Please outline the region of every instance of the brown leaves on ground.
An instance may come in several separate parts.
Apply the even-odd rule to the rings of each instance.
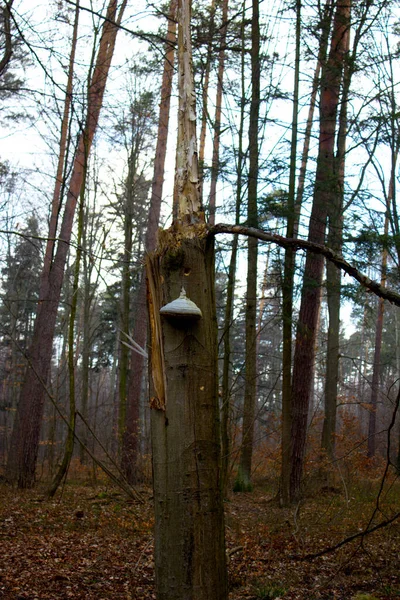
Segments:
[[[153,546],[152,531],[153,517],[151,496],[148,492],[145,506],[136,504],[114,489],[66,485],[62,495],[53,500],[44,500],[38,491],[18,492],[3,485],[0,489],[0,597],[9,600],[81,600],[139,599],[146,600],[154,599]],[[369,499],[353,497],[347,498],[336,489],[322,491],[299,507],[288,509],[279,508],[265,491],[259,488],[253,493],[232,495],[226,505],[227,552],[228,556],[231,600],[265,600],[281,598],[287,600],[367,600],[400,598],[399,550],[400,544],[400,525],[397,521],[390,526],[344,547],[338,551],[312,560],[303,558],[308,554],[317,552],[364,528],[375,506],[374,494],[369,493]],[[385,498],[385,508],[377,514],[375,523],[395,512],[399,491],[392,487],[391,498]]]
[[[151,503],[148,499],[145,506],[133,503],[117,491],[66,485],[62,496],[50,501],[42,499],[37,492],[16,492],[2,485],[1,492],[0,521],[0,598],[18,600],[50,599],[97,600],[143,598],[153,598],[152,527],[153,520]]]

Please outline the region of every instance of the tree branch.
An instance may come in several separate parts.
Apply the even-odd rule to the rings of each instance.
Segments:
[[[352,535],[344,539],[340,542],[332,546],[326,548],[319,552],[312,554],[308,554],[302,557],[294,556],[292,558],[303,561],[306,560],[311,560],[333,552],[345,545],[359,538],[363,538],[368,535],[376,531],[389,525],[395,521],[400,518],[400,512],[397,512],[390,518],[383,521],[375,526]]]
[[[138,30],[133,30],[113,21],[106,16],[88,7],[80,5],[79,8],[81,11],[85,11],[104,20],[109,22],[119,28],[118,29],[138,38],[143,41],[149,43],[156,51],[161,52],[158,46],[158,42],[176,47],[176,43],[169,40],[165,37],[158,34],[152,33],[146,33],[142,31]],[[72,0],[65,0],[67,4],[76,7],[76,3]]]
[[[342,255],[335,252],[330,248],[326,246],[297,238],[287,238],[258,229],[239,225],[218,224],[208,228],[209,235],[214,235],[222,233],[227,234],[236,234],[254,237],[262,241],[274,243],[284,248],[302,249],[323,255],[326,259],[331,261],[337,267],[355,279],[364,287],[376,295],[400,307],[400,294],[384,287],[361,272],[353,265],[344,259]]]

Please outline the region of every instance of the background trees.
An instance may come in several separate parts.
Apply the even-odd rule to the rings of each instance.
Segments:
[[[45,382],[49,404],[41,404],[34,425],[35,443],[46,481],[52,476],[62,456],[68,428],[61,420],[68,413],[70,396],[75,392],[77,421],[73,466],[88,470],[87,450],[114,475],[133,484],[150,476],[146,360],[145,278],[141,276],[144,252],[154,248],[158,223],[171,223],[178,80],[174,63],[176,16],[173,2],[165,15],[148,13],[137,29],[138,7],[127,7],[115,47],[114,63],[109,65],[120,4],[110,3],[108,18],[101,5],[50,3],[42,25],[28,6],[5,1],[0,24],[0,98],[6,139],[0,149],[3,161],[0,174],[2,247],[1,364],[2,466],[9,462],[9,477],[29,487],[35,479],[34,463],[20,478],[24,452],[17,452],[19,432],[10,446],[13,418],[34,395],[43,398]],[[202,133],[200,173],[203,208],[210,221],[236,223],[332,246],[374,279],[381,280],[382,258],[387,255],[386,284],[396,290],[399,258],[397,202],[398,131],[396,6],[383,2],[352,5],[339,2],[309,3],[268,11],[257,3],[193,5],[194,69],[197,109]],[[247,486],[268,462],[266,456],[276,456],[274,486],[281,480],[284,503],[302,496],[302,469],[293,466],[306,460],[321,443],[325,477],[334,470],[333,454],[351,415],[357,422],[358,443],[378,460],[387,447],[384,434],[367,433],[376,418],[376,433],[386,429],[395,395],[399,353],[396,347],[399,327],[395,310],[385,305],[380,359],[373,348],[377,307],[372,298],[335,279],[336,272],[321,256],[278,250],[250,240],[249,256],[243,238],[218,237],[216,243],[217,316],[219,329],[222,462],[227,492],[237,477]],[[68,189],[77,169],[85,179],[81,236],[71,210],[84,184]],[[26,368],[45,347],[40,321],[49,326],[51,313],[55,328],[46,351],[46,369]],[[51,312],[45,298],[65,262],[65,279],[58,278]],[[73,339],[68,341],[66,324],[76,299]],[[68,345],[76,382],[68,382],[66,364]],[[284,492],[292,462],[292,492]],[[92,141],[93,126],[103,102],[103,109]],[[281,441],[284,460],[280,477],[279,447]],[[60,230],[64,209],[68,231]],[[30,378],[21,395],[19,386],[26,376]],[[80,253],[79,276],[72,276]],[[44,269],[41,292],[38,275]],[[246,271],[253,277],[246,288]],[[246,452],[257,458],[245,461]],[[39,293],[40,309],[34,313]],[[379,393],[371,402],[371,390]]]

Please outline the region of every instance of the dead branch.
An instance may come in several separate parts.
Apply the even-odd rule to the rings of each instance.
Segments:
[[[256,238],[262,241],[274,243],[284,248],[292,248],[295,250],[302,249],[323,255],[326,259],[331,261],[337,267],[355,279],[364,287],[379,297],[400,307],[400,294],[384,287],[361,272],[353,265],[344,259],[342,255],[335,252],[330,248],[326,246],[297,238],[286,238],[282,236],[264,231],[259,229],[237,225],[218,224],[208,228],[209,235],[214,235],[222,233],[229,234],[237,234]]]
[[[315,559],[327,554],[333,553],[334,552],[343,546],[357,539],[362,539],[366,536],[376,531],[389,525],[395,521],[400,518],[400,512],[396,512],[392,517],[381,522],[375,526],[352,535],[344,539],[338,543],[334,545],[328,547],[316,553],[309,554],[302,556],[292,556],[293,559],[302,561]]]

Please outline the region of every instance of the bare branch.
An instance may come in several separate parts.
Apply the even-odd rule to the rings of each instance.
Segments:
[[[400,307],[400,294],[384,287],[361,272],[353,265],[344,259],[342,255],[335,252],[330,248],[324,245],[315,243],[297,238],[288,238],[258,229],[237,225],[218,224],[208,228],[209,235],[214,235],[222,233],[227,234],[236,234],[254,237],[262,241],[274,243],[284,248],[302,249],[323,255],[326,259],[331,261],[337,267],[358,281],[364,287],[379,297]]]
[[[340,542],[332,546],[328,547],[317,553],[312,554],[308,554],[304,556],[300,557],[292,557],[298,560],[311,560],[333,552],[345,545],[357,539],[362,539],[366,536],[376,531],[389,525],[395,521],[400,518],[400,512],[397,512],[390,518],[383,521],[375,526],[357,533],[346,538]]]

